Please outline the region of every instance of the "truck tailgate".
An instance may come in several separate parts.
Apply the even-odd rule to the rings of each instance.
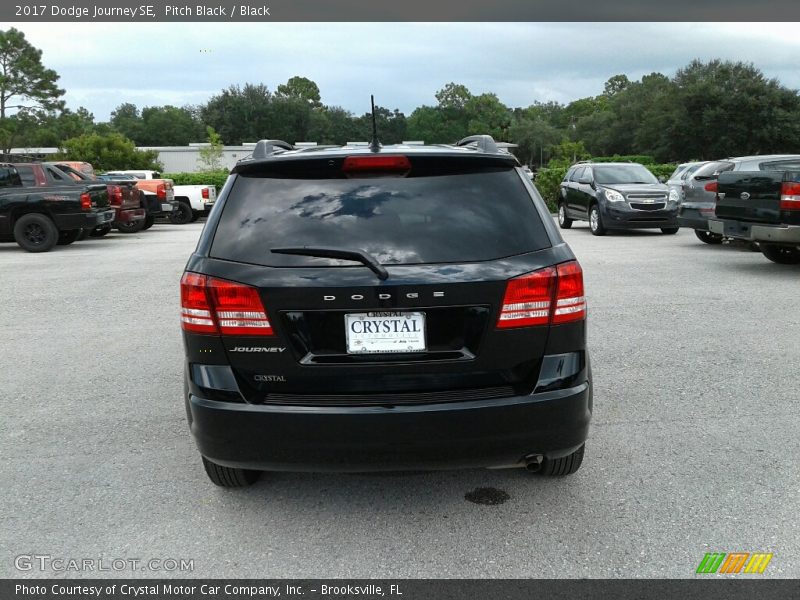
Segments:
[[[784,180],[790,174],[778,171],[732,171],[720,173],[717,181],[719,198],[715,211],[717,218],[777,224],[781,222],[781,191]]]

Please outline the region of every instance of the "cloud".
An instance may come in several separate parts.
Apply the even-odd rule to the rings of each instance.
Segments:
[[[338,105],[359,114],[367,111],[371,92],[380,105],[410,113],[418,105],[435,103],[434,93],[450,80],[467,85],[474,93],[493,91],[509,106],[526,106],[538,100],[564,102],[600,93],[607,78],[625,72],[632,80],[655,71],[670,75],[693,59],[719,58],[752,62],[768,75],[795,89],[800,87],[796,58],[800,53],[800,40],[792,23],[501,23],[160,23],[151,25],[120,23],[78,23],[70,24],[17,24],[35,46],[43,50],[43,63],[59,72],[69,107],[85,106],[103,121],[118,104],[129,101],[139,105],[198,104],[232,83],[263,82],[271,89],[295,75],[307,76],[319,85],[325,104]]]

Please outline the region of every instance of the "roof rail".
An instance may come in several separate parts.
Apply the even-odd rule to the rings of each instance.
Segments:
[[[478,150],[487,153],[496,153],[498,150],[498,145],[490,135],[474,135],[463,138],[454,145],[461,147],[466,146],[475,145]]]
[[[257,143],[252,153],[252,159],[261,159],[266,158],[270,155],[280,150],[289,151],[294,149],[292,145],[286,142],[279,140],[269,140],[265,139],[257,142]]]

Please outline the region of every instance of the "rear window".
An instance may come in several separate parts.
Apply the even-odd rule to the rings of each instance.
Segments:
[[[715,178],[719,173],[732,170],[734,166],[733,163],[725,161],[713,161],[703,165],[694,173],[693,177],[698,180],[702,180],[704,178]]]
[[[800,158],[795,159],[761,163],[759,166],[759,170],[789,171],[800,171]]]
[[[367,252],[384,264],[419,264],[486,261],[536,251],[550,246],[549,238],[531,198],[515,169],[498,171],[434,176],[343,179],[287,179],[239,175],[224,208],[211,249],[211,257],[268,266],[304,266],[353,265],[351,261],[301,256],[271,254],[270,248],[306,246],[358,249]]]

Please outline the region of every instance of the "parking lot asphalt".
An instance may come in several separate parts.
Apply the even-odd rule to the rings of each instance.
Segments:
[[[583,266],[589,307],[589,341],[595,380],[595,413],[582,469],[570,478],[539,478],[518,470],[479,470],[398,474],[267,474],[249,490],[222,490],[208,482],[186,423],[182,397],[182,346],[179,325],[179,277],[203,224],[162,225],[136,235],[111,234],[38,255],[25,253],[13,244],[0,244],[0,577],[102,576],[281,577],[692,577],[705,552],[774,552],[764,577],[800,577],[798,391],[800,364],[800,268],[775,264],[742,247],[703,245],[687,230],[671,237],[647,231],[594,237],[583,223],[563,233]],[[93,559],[194,559],[192,572],[89,572],[17,571],[14,557],[30,554]],[[498,505],[478,505],[465,497],[478,488],[489,488]]]

